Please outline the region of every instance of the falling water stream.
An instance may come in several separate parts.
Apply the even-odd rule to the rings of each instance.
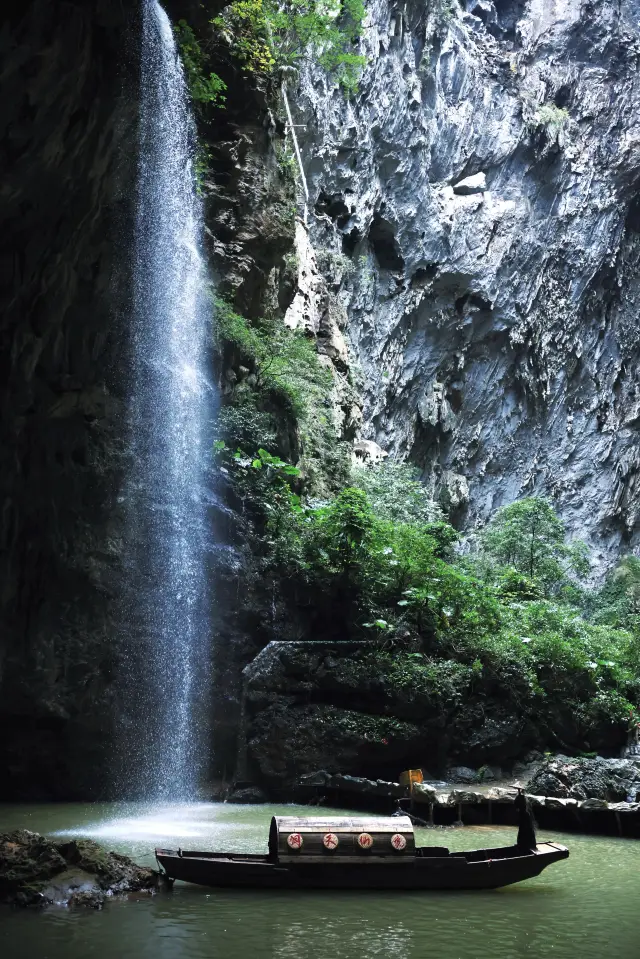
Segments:
[[[134,276],[132,375],[130,386],[130,465],[126,491],[127,517],[126,549],[130,585],[125,623],[128,630],[124,692],[126,769],[124,791],[148,798],[192,799],[201,776],[208,684],[206,566],[206,483],[211,447],[210,428],[214,400],[207,369],[208,308],[206,275],[201,254],[202,212],[194,175],[195,132],[183,71],[169,18],[156,0],[143,0],[143,31],[141,65],[140,148]]]

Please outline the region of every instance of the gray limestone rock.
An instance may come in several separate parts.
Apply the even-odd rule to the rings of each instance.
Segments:
[[[625,801],[632,790],[640,789],[640,764],[627,760],[605,759],[598,757],[591,759],[583,758],[571,759],[565,756],[559,756],[541,766],[531,780],[528,788],[532,791],[545,796],[577,800]]]
[[[640,298],[640,151],[636,121],[640,107],[640,2],[569,0],[556,8],[539,2],[475,3],[448,19],[412,0],[406,5],[400,32],[390,0],[371,0],[361,47],[368,59],[358,94],[350,100],[318,71],[308,67],[292,95],[308,182],[318,216],[309,218],[313,246],[351,260],[335,294],[346,311],[351,358],[365,375],[362,435],[398,458],[410,457],[422,466],[424,479],[435,491],[446,490],[449,476],[461,477],[469,491],[451,503],[453,520],[468,530],[483,524],[494,509],[527,494],[551,496],[572,535],[587,539],[593,548],[594,577],[621,551],[638,545],[640,403],[638,302]]]
[[[487,190],[486,177],[483,171],[476,174],[464,178],[453,185],[454,194],[463,196],[481,193]]]

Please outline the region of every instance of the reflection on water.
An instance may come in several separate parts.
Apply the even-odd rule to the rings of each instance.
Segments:
[[[571,848],[571,858],[524,884],[493,892],[450,893],[264,892],[212,890],[177,883],[172,893],[149,897],[139,893],[124,901],[113,901],[100,913],[53,908],[39,914],[20,911],[0,913],[3,959],[276,959],[479,959],[640,959],[640,935],[637,928],[640,898],[640,845],[628,840],[545,834],[545,838],[558,838]],[[308,813],[295,807],[200,804],[173,806],[78,804],[0,807],[0,830],[23,827],[61,836],[86,836],[151,865],[154,844],[265,852],[270,815]],[[456,850],[511,842],[513,829],[482,827],[438,830],[437,841]],[[434,843],[433,831],[417,830],[419,842]]]

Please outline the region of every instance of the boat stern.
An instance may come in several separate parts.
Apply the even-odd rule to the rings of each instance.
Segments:
[[[536,855],[543,856],[549,863],[558,861],[569,858],[569,849],[560,843],[550,842],[537,843],[536,850]]]

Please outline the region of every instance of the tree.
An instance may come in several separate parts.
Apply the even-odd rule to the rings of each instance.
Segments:
[[[501,508],[494,516],[482,537],[483,551],[502,565],[511,567],[533,582],[539,582],[546,591],[552,591],[567,583],[569,571],[584,576],[589,567],[585,544],[579,541],[567,544],[565,540],[565,527],[549,502],[544,498],[530,497]]]

